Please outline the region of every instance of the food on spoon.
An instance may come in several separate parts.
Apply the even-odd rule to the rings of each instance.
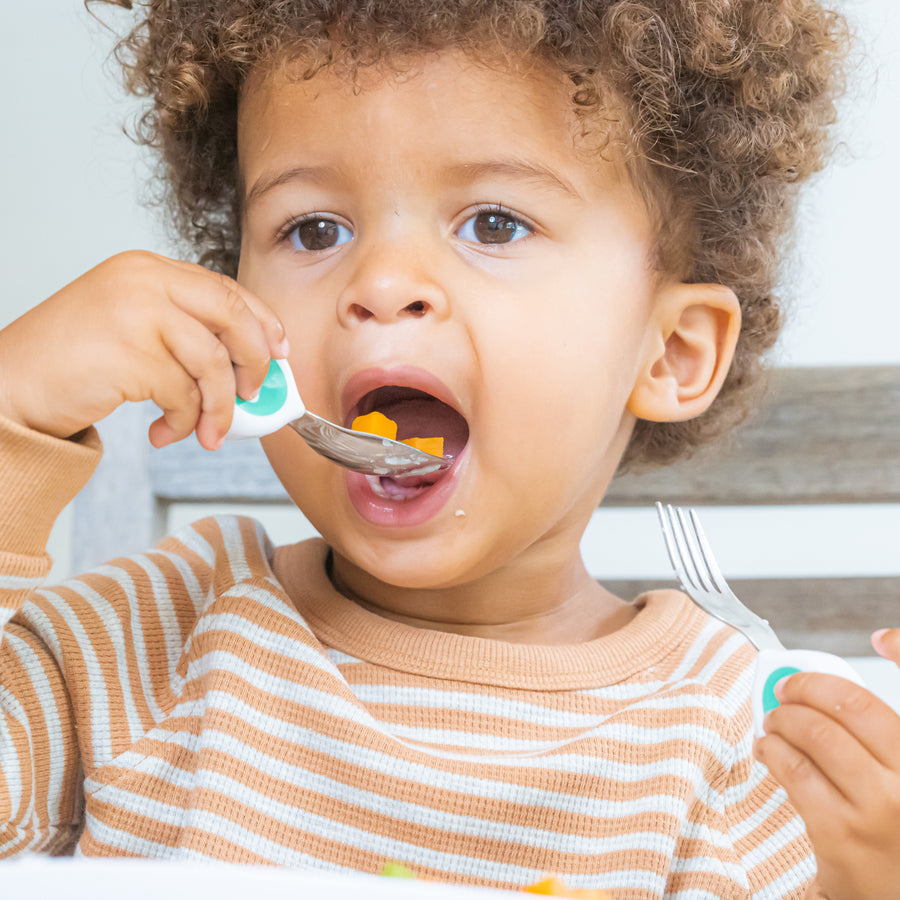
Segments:
[[[524,888],[524,892],[570,898],[581,898],[581,900],[612,900],[611,896],[607,891],[600,889],[578,889],[568,888],[562,880],[551,876],[543,879],[536,883]]]
[[[401,441],[404,443],[422,451],[439,457],[443,457],[443,449],[444,441],[443,437],[434,437],[428,438],[414,437]]]
[[[368,414],[357,416],[353,421],[351,426],[352,430],[365,432],[393,440],[397,440],[398,427],[396,422],[378,411],[374,411]],[[438,437],[424,438],[420,437],[412,437],[401,442],[425,452],[439,457],[443,456],[444,437]]]
[[[366,432],[393,440],[396,440],[398,426],[395,422],[376,410],[368,414],[359,416],[354,419],[351,426],[352,430]]]

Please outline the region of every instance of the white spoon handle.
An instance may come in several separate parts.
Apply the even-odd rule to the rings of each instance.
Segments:
[[[774,693],[775,684],[784,677],[801,671],[816,672],[838,675],[864,687],[864,682],[857,672],[842,658],[825,652],[810,650],[783,650],[763,649],[757,657],[752,696],[754,733],[761,738],[764,734],[763,719],[767,713],[778,706],[779,702]]]

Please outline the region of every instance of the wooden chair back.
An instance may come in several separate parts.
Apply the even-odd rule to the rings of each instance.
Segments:
[[[719,448],[672,467],[617,478],[603,503],[603,508],[651,506],[657,501],[694,506],[877,504],[900,502],[900,366],[787,368],[773,372],[765,409],[742,427],[724,452]],[[115,556],[144,549],[164,534],[167,509],[174,503],[285,503],[284,493],[256,441],[230,444],[214,454],[204,451],[192,439],[157,452],[150,448],[145,437],[152,410],[142,405],[122,408],[100,427],[105,443],[104,459],[94,478],[74,503],[73,570],[81,571]],[[868,636],[872,630],[897,621],[900,604],[900,576],[889,572],[885,577],[772,578],[732,581],[734,589],[754,610],[771,621],[788,646],[809,646],[845,655],[871,654]],[[622,596],[632,596],[648,588],[672,581],[603,582]]]

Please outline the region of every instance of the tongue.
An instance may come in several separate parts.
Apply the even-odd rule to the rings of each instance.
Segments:
[[[440,479],[440,474],[430,478],[413,476],[393,478],[385,476],[367,476],[373,489],[380,496],[395,500],[411,500]]]

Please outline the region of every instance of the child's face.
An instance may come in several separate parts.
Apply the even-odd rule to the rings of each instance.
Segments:
[[[649,217],[619,164],[580,149],[567,86],[560,75],[536,68],[527,74],[485,70],[450,52],[426,60],[405,79],[364,75],[358,91],[326,71],[309,81],[259,80],[246,90],[240,105],[239,153],[245,205],[239,279],[281,315],[291,343],[291,363],[309,411],[348,426],[357,413],[377,408],[400,423],[400,438],[442,436],[457,461],[448,474],[429,485],[374,484],[317,456],[288,428],[264,440],[266,452],[290,495],[331,544],[344,579],[411,589],[472,585],[494,572],[533,574],[579,566],[578,543],[586,522],[605,491],[634,425],[626,406],[648,346],[657,278],[651,267],[654,234]]]

